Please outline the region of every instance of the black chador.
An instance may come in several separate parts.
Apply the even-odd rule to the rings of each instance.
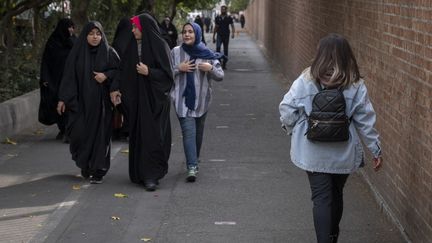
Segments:
[[[40,74],[40,88],[41,100],[39,108],[39,121],[46,125],[50,125],[57,123],[60,131],[57,137],[61,139],[65,130],[65,121],[64,116],[59,116],[56,111],[58,99],[58,92],[63,73],[64,68],[67,57],[73,46],[73,42],[76,37],[70,33],[69,28],[74,27],[73,22],[69,19],[66,18],[59,21],[55,29],[48,39],[42,56]]]
[[[98,182],[100,182],[102,178],[107,172],[110,166],[110,147],[112,116],[112,105],[109,94],[111,83],[118,69],[119,59],[117,53],[108,44],[100,22],[93,21],[85,25],[67,60],[66,64],[65,73],[61,85],[59,99],[65,103],[65,107],[69,114],[66,132],[70,137],[70,149],[73,159],[81,170],[84,177],[90,176]],[[90,32],[94,31],[95,29],[99,30],[102,38],[99,45],[95,46],[91,45],[87,39]],[[102,73],[108,78],[101,83],[96,80],[95,72]]]
[[[171,147],[170,104],[169,92],[173,84],[173,72],[171,68],[169,48],[161,36],[157,22],[147,13],[139,15],[139,22],[142,29],[142,40],[139,42],[135,40],[130,42],[124,53],[125,58],[122,60],[120,68],[125,75],[119,82],[125,82],[119,86],[125,90],[120,90],[122,97],[127,97],[129,125],[129,175],[132,182],[146,185],[149,181],[153,184],[158,182],[168,171],[168,163]],[[139,74],[136,66],[140,62],[148,66],[149,74],[146,76]]]

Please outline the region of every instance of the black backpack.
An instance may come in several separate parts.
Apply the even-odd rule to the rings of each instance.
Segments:
[[[308,139],[313,141],[326,142],[338,142],[347,141],[349,138],[349,130],[350,120],[345,113],[346,105],[345,98],[341,88],[327,89],[323,89],[319,83],[316,83],[319,91],[314,97],[312,103],[312,110],[310,116],[308,116],[308,129],[306,133]]]

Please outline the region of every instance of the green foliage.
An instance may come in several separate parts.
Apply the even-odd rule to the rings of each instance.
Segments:
[[[249,0],[231,0],[231,4],[229,10],[229,11],[233,13],[233,12],[237,13],[246,9],[249,2]]]
[[[0,102],[22,94],[32,90],[38,87],[41,55],[46,41],[60,18],[67,17],[70,15],[64,12],[62,6],[64,0],[0,0],[0,28],[3,23],[7,23],[3,17],[10,13],[13,8],[19,5],[24,5],[39,8],[40,10],[39,15],[40,23],[38,27],[39,38],[35,38],[35,28],[31,23],[31,19],[22,19],[14,17],[12,23],[5,26],[6,30],[0,29],[0,32],[4,33],[12,31],[13,35],[11,37],[13,45],[7,51],[5,46],[0,46]],[[90,20],[97,20],[101,22],[104,27],[108,40],[111,43],[115,30],[119,21],[122,17],[129,17],[136,14],[142,9],[138,9],[145,0],[73,0],[78,4],[87,1],[89,4],[86,14]],[[212,9],[219,0],[154,0],[154,14],[159,21],[166,16],[171,16],[175,12],[174,24],[178,27],[182,26],[186,21],[188,12],[195,10],[207,10]],[[53,10],[48,8],[49,3],[55,3],[60,8]],[[176,7],[171,5],[177,3]]]

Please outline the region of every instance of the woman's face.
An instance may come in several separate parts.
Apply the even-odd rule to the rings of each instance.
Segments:
[[[183,42],[187,45],[193,45],[195,42],[195,34],[192,26],[188,24],[184,26],[182,33]]]
[[[102,38],[102,34],[99,29],[95,28],[94,28],[88,33],[87,38],[88,44],[95,47],[96,45],[97,47],[100,43]]]
[[[71,27],[68,27],[69,34],[72,36],[73,35],[75,30],[74,26],[69,26]]]
[[[133,23],[132,27],[132,31],[134,35],[135,39],[140,40],[142,39],[142,33]]]

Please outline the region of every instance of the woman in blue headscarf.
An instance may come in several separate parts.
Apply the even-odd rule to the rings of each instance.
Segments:
[[[211,100],[211,80],[222,81],[224,76],[224,72],[218,59],[221,58],[221,54],[213,52],[204,45],[201,40],[202,31],[199,25],[195,23],[188,23],[183,26],[182,33],[183,44],[172,49],[171,53],[174,72],[175,75],[174,86],[171,91],[171,95],[182,130],[183,139],[183,143],[188,171],[186,180],[193,183],[196,179],[198,170],[198,161],[203,135],[205,119]]]

